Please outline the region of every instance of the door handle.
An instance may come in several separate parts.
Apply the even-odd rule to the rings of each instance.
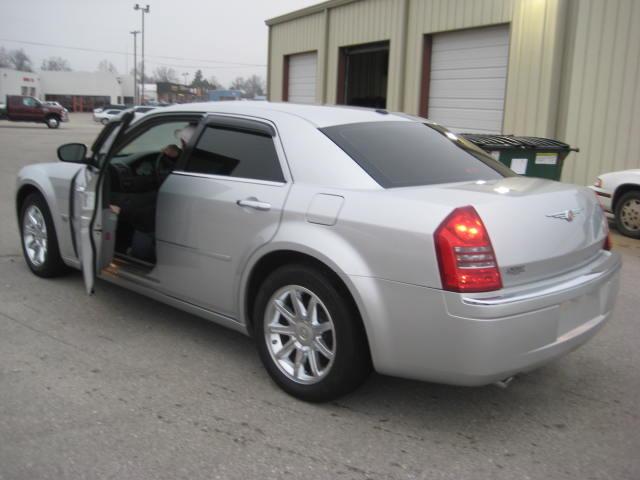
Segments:
[[[246,207],[261,211],[267,211],[271,209],[271,204],[266,202],[259,201],[254,197],[250,197],[250,198],[239,200],[235,203],[242,207]]]

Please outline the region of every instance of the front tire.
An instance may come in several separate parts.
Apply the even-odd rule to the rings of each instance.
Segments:
[[[104,118],[101,120],[101,124],[105,126],[109,123],[110,120],[108,118]]]
[[[60,256],[55,229],[49,208],[43,197],[38,193],[33,192],[27,196],[20,209],[20,228],[23,253],[27,264],[33,273],[41,277],[48,278],[59,276],[69,271]]]
[[[620,198],[616,205],[615,212],[615,221],[618,231],[624,235],[632,238],[639,239],[640,237],[640,191],[634,190],[626,193]]]
[[[328,401],[339,397],[355,389],[366,379],[372,368],[365,333],[355,308],[335,285],[335,280],[319,269],[300,264],[283,266],[269,275],[260,288],[256,300],[253,315],[256,341],[261,359],[270,376],[284,391],[297,398],[313,402]]]

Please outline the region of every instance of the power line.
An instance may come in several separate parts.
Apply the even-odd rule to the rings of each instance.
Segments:
[[[223,65],[193,66],[181,65],[170,65],[173,66],[188,68],[211,68],[236,67],[266,67],[266,64],[257,64],[234,62],[206,59],[199,59],[184,57],[179,57],[156,55],[146,55],[149,57],[161,59],[200,62],[225,64]],[[92,52],[132,56],[132,53],[120,51],[97,49],[64,45],[52,44],[39,42],[0,38],[0,41],[17,43],[21,44],[59,48],[73,50]],[[155,64],[161,64],[157,62]]]

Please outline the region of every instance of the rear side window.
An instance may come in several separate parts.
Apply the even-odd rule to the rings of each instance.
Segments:
[[[416,122],[370,122],[332,126],[320,130],[326,135],[352,158],[378,183],[385,188],[416,186],[478,180],[491,180],[515,175],[512,171],[467,141],[456,136],[442,127]]]
[[[188,160],[185,170],[189,172],[279,182],[283,183],[284,179],[272,137],[252,132],[240,131],[218,127],[208,126],[201,135]]]

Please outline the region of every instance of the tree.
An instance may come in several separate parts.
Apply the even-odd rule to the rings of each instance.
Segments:
[[[107,60],[108,59],[104,59],[98,64],[97,69],[97,71],[105,73],[117,74],[118,73],[117,69],[114,64]]]
[[[215,76],[211,76],[208,80],[209,89],[214,90],[223,88]]]
[[[235,90],[239,90],[243,92],[243,98],[253,98],[257,95],[264,95],[265,87],[265,83],[263,78],[257,75],[253,75],[246,79],[242,77],[238,77],[232,81],[230,88]]]
[[[28,72],[32,72],[32,61],[28,56],[23,49],[18,49],[9,52],[9,58],[10,66],[16,70]]]
[[[11,68],[11,63],[10,59],[9,54],[5,48],[4,47],[0,47],[0,68]]]
[[[157,82],[166,82],[177,83],[178,79],[177,72],[173,68],[164,66],[160,66],[155,69],[153,73],[154,76]]]
[[[56,57],[52,56],[47,59],[43,60],[41,66],[41,70],[54,71],[72,71],[69,62],[65,59],[61,57]]]
[[[264,79],[259,76],[254,74],[247,79],[244,83],[244,90],[247,98],[253,98],[264,95],[265,89],[266,88]]]
[[[235,90],[239,90],[244,91],[245,78],[241,77],[237,77],[231,82],[230,87],[230,89]]]
[[[201,69],[197,70],[192,81],[191,86],[197,88],[205,88],[205,89],[209,87],[208,81],[207,80],[203,78],[203,74],[201,70],[199,70]]]
[[[153,83],[156,81],[154,77],[149,75],[147,69],[145,72],[144,78],[144,82],[145,84],[149,83]],[[141,70],[142,63],[138,61],[137,70],[137,82],[140,83],[141,78],[141,74],[142,68]],[[134,69],[130,69],[130,73],[133,77],[134,71]]]

